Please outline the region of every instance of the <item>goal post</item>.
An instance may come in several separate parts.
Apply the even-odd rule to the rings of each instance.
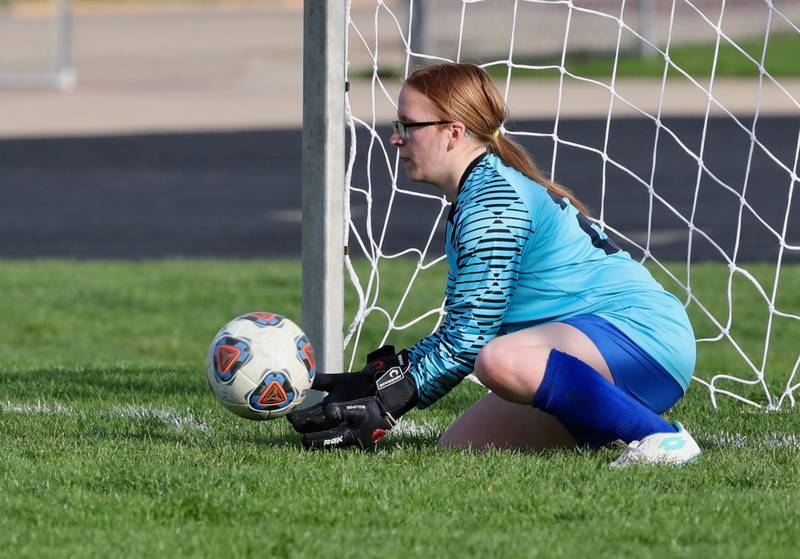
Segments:
[[[342,370],[344,298],[343,276],[345,219],[344,214],[345,168],[344,160],[345,148],[344,98],[345,94],[345,48],[346,2],[328,2],[306,1],[304,5],[302,175],[302,326],[314,345],[319,370],[334,372]]]

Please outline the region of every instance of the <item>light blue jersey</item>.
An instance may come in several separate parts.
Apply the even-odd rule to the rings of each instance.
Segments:
[[[496,155],[487,154],[475,160],[467,170],[448,218],[445,249],[450,267],[446,289],[446,315],[439,329],[409,349],[413,375],[420,393],[419,407],[427,407],[446,394],[471,371],[480,349],[498,335],[583,314],[595,314],[611,322],[651,356],[686,390],[695,365],[695,338],[683,305],[654,279],[647,269],[619,248],[565,199],[558,199],[544,187],[503,163]]]

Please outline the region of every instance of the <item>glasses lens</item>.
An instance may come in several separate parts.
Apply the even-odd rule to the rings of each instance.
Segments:
[[[407,134],[407,130],[404,124],[400,121],[393,121],[393,126],[394,130],[398,135],[402,139],[407,139],[406,132]]]

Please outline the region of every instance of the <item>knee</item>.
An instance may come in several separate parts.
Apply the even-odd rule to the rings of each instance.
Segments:
[[[512,340],[506,341],[501,337],[491,341],[480,351],[475,363],[475,374],[482,384],[505,399],[514,402],[527,402],[537,389],[541,382],[551,348],[543,345],[530,345],[520,346],[518,342]]]
[[[476,360],[474,370],[475,374],[481,382],[485,386],[493,390],[507,384],[510,377],[513,373],[514,366],[512,355],[501,338],[496,338],[484,346],[480,351]]]

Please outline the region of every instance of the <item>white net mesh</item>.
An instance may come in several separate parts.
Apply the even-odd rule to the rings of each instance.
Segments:
[[[420,304],[443,293],[443,231],[449,204],[434,189],[412,184],[400,172],[387,124],[394,116],[402,77],[423,61],[477,62],[492,74],[511,111],[503,130],[527,148],[554,179],[569,187],[592,208],[595,221],[631,253],[649,267],[666,288],[685,300],[698,337],[698,368],[694,379],[708,388],[715,407],[721,394],[755,406],[777,407],[794,401],[800,382],[800,355],[792,341],[800,335],[800,303],[795,295],[798,278],[785,263],[800,260],[800,220],[792,219],[800,146],[800,81],[782,65],[781,49],[798,48],[800,4],[792,0],[676,0],[669,2],[610,0],[451,0],[432,3],[351,1],[348,11],[348,94],[346,106],[349,141],[347,217],[350,255],[346,263],[352,283],[353,312],[345,343],[350,366],[378,344],[399,339],[410,343],[436,329],[444,314],[442,302],[421,310]],[[375,319],[384,326],[382,339],[363,340],[364,324]],[[736,317],[738,312],[757,315],[758,331],[739,327]],[[658,68],[649,79],[624,77],[646,62]]]

